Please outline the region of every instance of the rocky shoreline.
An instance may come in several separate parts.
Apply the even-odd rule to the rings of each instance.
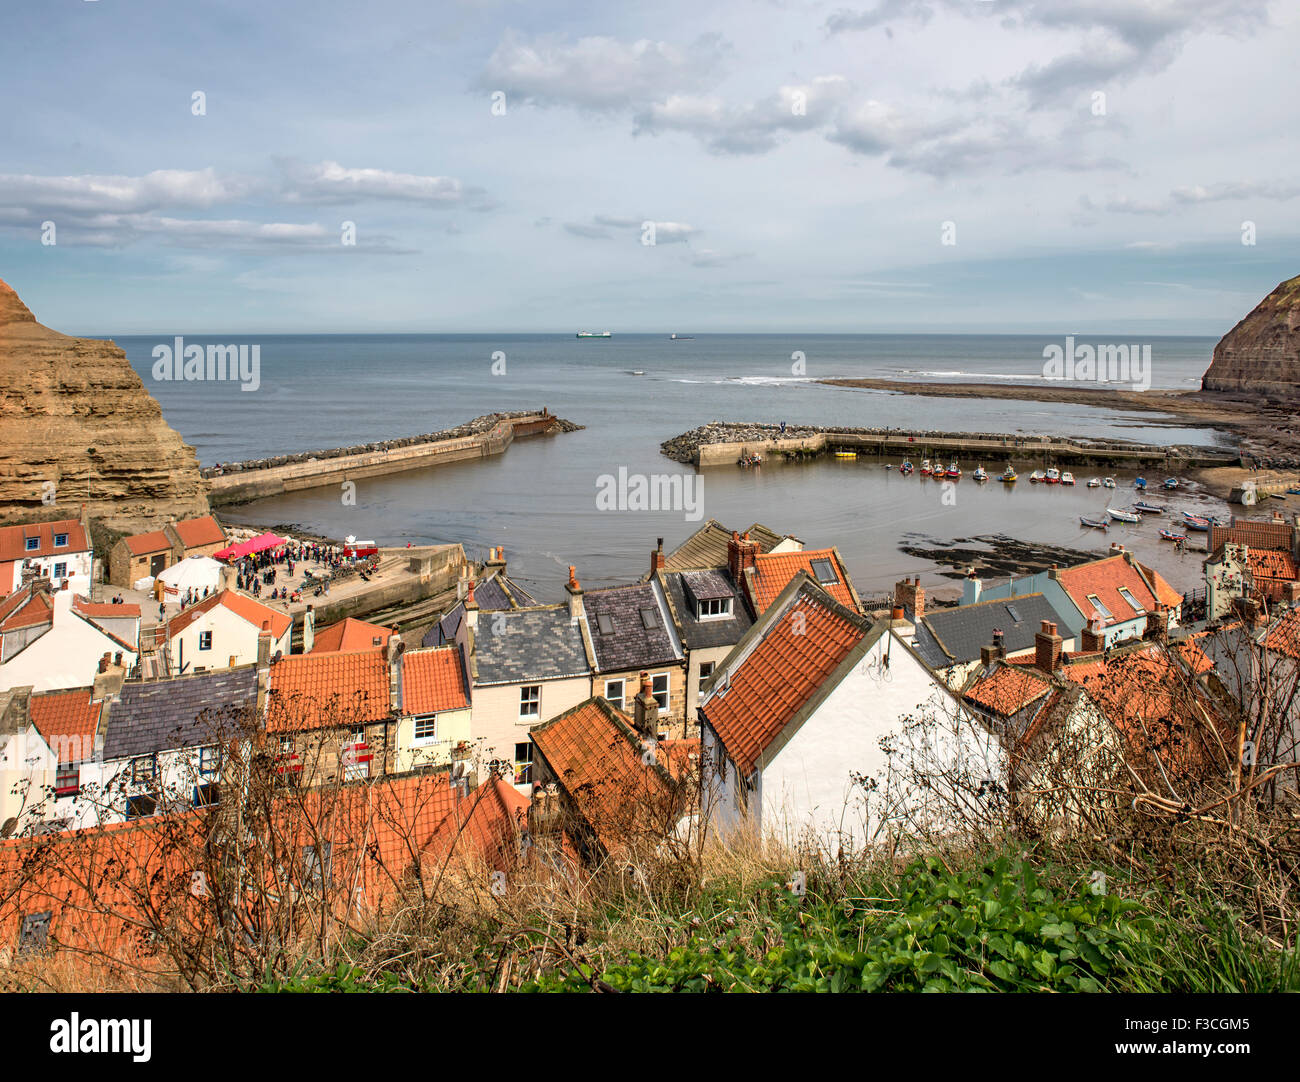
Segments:
[[[200,474],[205,478],[318,460],[324,460],[365,453],[383,451],[478,435],[491,431],[499,422],[535,415],[535,410],[500,411],[478,417],[455,427],[438,432],[350,446],[301,452],[260,459],[245,460],[237,463],[223,463],[203,468]],[[576,431],[586,427],[555,416],[554,428],[562,433]]]

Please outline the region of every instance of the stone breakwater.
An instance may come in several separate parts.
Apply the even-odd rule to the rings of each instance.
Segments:
[[[519,410],[499,412],[481,416],[449,429],[438,432],[350,446],[301,452],[260,459],[252,459],[234,463],[222,463],[204,468],[200,471],[204,478],[212,478],[231,473],[236,473],[391,450],[486,434],[504,421],[538,417],[536,411]],[[577,431],[585,427],[560,418],[552,417],[554,431],[561,432]]]

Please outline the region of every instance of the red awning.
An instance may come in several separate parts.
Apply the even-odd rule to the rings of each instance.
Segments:
[[[248,555],[279,547],[287,543],[287,539],[268,532],[238,544],[231,545],[213,554],[215,558],[225,560],[238,559]]]

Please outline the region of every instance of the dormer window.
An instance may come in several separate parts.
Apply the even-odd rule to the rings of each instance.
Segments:
[[[54,545],[56,548],[61,547],[66,547],[68,544],[68,533],[58,533],[54,535]]]
[[[732,616],[732,597],[712,598],[703,599],[697,602],[696,615],[698,620],[723,619]]]
[[[647,607],[640,608],[640,616],[644,629],[653,629],[659,627],[658,615],[654,608]]]
[[[39,549],[40,545],[40,541],[39,537],[27,537],[25,540],[25,551],[35,551]]]
[[[1093,605],[1095,613],[1101,616],[1104,620],[1111,621],[1115,619],[1114,615],[1110,611],[1101,601],[1098,595],[1094,594],[1089,594],[1086,599]]]

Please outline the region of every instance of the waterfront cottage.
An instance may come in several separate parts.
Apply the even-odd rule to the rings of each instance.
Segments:
[[[226,589],[190,606],[166,624],[166,670],[176,675],[235,667],[256,662],[260,632],[267,627],[271,631],[272,654],[289,655],[292,632],[292,619],[287,613],[270,607],[236,590]]]
[[[720,569],[730,567],[729,548],[731,539],[736,536],[736,531],[729,531],[716,519],[709,519],[675,549],[665,557],[663,567],[668,570]],[[790,535],[780,535],[760,523],[753,523],[743,534],[755,543],[758,552],[793,552],[803,548],[803,542]]]
[[[861,612],[862,604],[836,548],[761,551],[759,545],[751,538],[734,533],[728,543],[728,570],[732,579],[740,588],[754,617],[760,616],[798,573],[805,573],[834,599],[856,612]]]
[[[142,579],[156,577],[165,570],[192,556],[210,556],[226,546],[225,532],[212,515],[167,523],[161,529],[122,537],[109,552],[109,582],[120,587],[129,588]]]
[[[484,577],[474,582],[475,599],[480,612],[511,610],[536,606],[537,602],[528,591],[508,577],[503,546],[490,549],[488,558],[484,565]],[[423,646],[439,646],[455,642],[465,613],[465,601],[471,580],[463,575],[457,585],[457,601],[425,635],[422,641]],[[463,573],[467,570],[462,566]]]
[[[87,594],[92,577],[94,560],[88,519],[82,518],[0,527],[0,594],[7,596],[33,578],[44,579],[54,591],[62,589],[66,580],[72,589]]]
[[[969,817],[993,816],[1004,773],[1004,757],[995,736],[962,706],[891,626],[871,623],[823,589],[806,571],[798,571],[705,684],[701,705],[701,814],[706,828],[726,839],[745,832],[790,848],[806,841],[831,854],[856,851],[895,835],[937,832],[948,835],[972,824]]]
[[[468,764],[472,762],[472,721],[469,682],[461,647],[453,645],[400,652],[395,662],[401,666],[401,716],[397,723],[395,768],[399,773],[427,766],[439,766],[451,763]]]
[[[394,629],[350,617],[318,631],[314,629],[314,608],[309,605],[305,615],[303,643],[305,653],[349,652],[385,647]]]
[[[1267,605],[1290,604],[1300,600],[1300,531],[1294,522],[1288,522],[1278,513],[1270,519],[1233,519],[1230,525],[1211,527],[1208,543],[1210,555],[1203,563],[1207,590],[1207,619],[1214,621],[1230,616],[1238,600],[1252,600]]]

